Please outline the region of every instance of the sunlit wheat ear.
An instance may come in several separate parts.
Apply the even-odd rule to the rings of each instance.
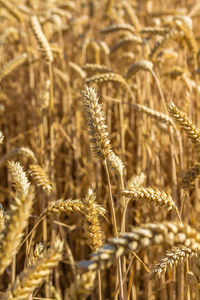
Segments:
[[[9,161],[8,164],[8,168],[9,172],[11,175],[12,182],[15,189],[17,193],[23,196],[27,196],[27,195],[29,191],[30,183],[29,183],[26,175],[20,163],[12,161]]]
[[[40,47],[40,50],[45,59],[49,62],[53,62],[53,56],[51,48],[43,32],[39,22],[36,16],[32,16],[31,19],[31,27],[38,43]]]
[[[13,178],[13,183],[17,193],[15,200],[12,204],[8,213],[8,219],[5,223],[5,227],[0,233],[0,274],[2,274],[7,266],[11,263],[13,256],[16,254],[22,238],[24,229],[26,228],[30,214],[32,206],[32,195],[28,194],[29,188],[29,183],[26,177],[26,175],[22,168],[18,163],[10,162],[9,165],[9,170],[11,174],[12,180]]]
[[[83,203],[83,213],[84,225],[85,237],[86,235],[88,245],[90,246],[94,253],[95,252],[102,246],[102,233],[100,224],[99,219],[99,212],[96,205],[95,204],[96,196],[94,192],[90,187],[88,191],[88,192],[85,197],[85,198],[82,199]]]
[[[3,156],[2,157],[0,160],[0,166],[3,166],[6,162],[7,164],[7,161],[18,157],[19,156],[24,156],[31,159],[34,162],[38,161],[37,160],[34,153],[33,152],[33,151],[28,148],[22,147],[18,148],[16,148],[8,152]]]
[[[112,150],[111,151],[111,147],[108,133],[104,115],[102,108],[102,106],[99,102],[99,98],[96,93],[94,89],[86,86],[84,91],[82,91],[82,102],[85,115],[87,121],[88,127],[92,148],[94,152],[99,158],[104,160],[107,159]]]
[[[200,176],[200,163],[197,163],[190,168],[183,174],[181,184],[185,189],[189,189],[194,188],[195,182]]]
[[[82,200],[73,200],[69,199],[67,200],[59,199],[61,200],[52,201],[50,202],[42,214],[43,215],[49,215],[55,213],[59,213],[63,212],[66,213],[75,212],[79,212],[83,213],[84,209],[84,205]],[[106,213],[106,210],[101,206],[96,203],[95,202],[95,207],[99,214],[99,215],[104,217]]]
[[[36,263],[36,262],[44,253],[44,244],[40,242],[38,245],[37,243],[32,253],[30,260],[30,264],[32,264]]]
[[[198,152],[199,154],[200,150],[200,132],[196,127],[193,122],[189,119],[185,113],[178,109],[174,103],[172,102],[170,102],[168,106],[168,109],[170,113],[178,125],[185,131],[187,135],[191,140],[195,148]]]
[[[7,0],[0,0],[0,4],[12,15],[20,22],[23,20],[23,16],[17,8],[16,5],[12,4],[11,1]]]
[[[154,266],[152,271],[149,275],[150,278],[153,278],[155,276],[161,277],[161,275],[175,267],[180,263],[187,260],[189,258],[190,258],[195,255],[196,256],[197,256],[197,252],[194,251],[189,248],[183,247],[177,248],[179,247],[175,247],[168,251],[167,251],[163,258]]]
[[[63,243],[58,239],[57,239],[50,249],[40,258],[33,264],[24,269],[24,270],[16,279],[12,286],[8,288],[2,300],[6,300],[10,299],[15,300],[24,299],[29,299],[30,294],[45,280],[46,276],[50,274],[51,271],[58,263],[61,260],[62,256]]]
[[[163,222],[158,224],[154,223],[145,224],[138,227],[133,227],[132,232],[128,232],[120,235],[119,238],[109,238],[107,243],[101,247],[97,253],[91,255],[91,258],[88,260],[79,262],[79,266],[86,270],[94,270],[98,268],[102,269],[110,267],[115,259],[132,251],[138,252],[147,248],[149,248],[155,245],[162,245],[167,244],[171,246],[177,246],[182,245],[185,247],[189,248],[193,251],[199,251],[200,247],[200,236],[198,232],[193,228],[188,225],[183,225],[179,223],[171,222]]]
[[[3,67],[0,71],[0,82],[5,78],[11,73],[24,63],[27,59],[27,57],[28,57],[26,53],[23,54],[15,58],[10,61],[5,65]]]
[[[41,166],[37,165],[31,165],[29,166],[30,170],[30,174],[32,178],[33,178],[36,183],[37,186],[42,188],[45,191],[49,193],[52,191],[52,186],[50,181],[46,172]]]
[[[125,189],[125,190],[121,192],[121,194],[132,199],[133,200],[147,200],[151,202],[153,204],[166,207],[168,208],[168,210],[174,209],[177,210],[177,208],[171,196],[166,194],[163,190],[162,192],[157,189],[148,188],[136,186],[129,189]]]
[[[150,61],[144,60],[140,60],[142,61],[139,61],[130,66],[130,67],[127,72],[126,76],[128,79],[132,77],[134,75],[139,71],[141,70],[146,71],[152,71],[153,67],[153,63]]]

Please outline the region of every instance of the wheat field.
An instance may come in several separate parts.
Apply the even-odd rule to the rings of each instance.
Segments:
[[[198,0],[179,1],[165,0],[104,0],[100,1],[84,0],[64,1],[60,0],[0,0],[0,300],[36,299],[61,300],[159,300],[196,300],[200,299],[200,133],[200,4]]]

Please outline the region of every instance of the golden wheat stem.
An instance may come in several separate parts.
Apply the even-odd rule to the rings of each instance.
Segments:
[[[111,184],[110,177],[109,173],[106,159],[102,161],[105,169],[108,186],[109,198],[109,202],[112,219],[113,226],[113,230],[114,234],[117,238],[118,234],[118,232],[116,218],[115,212],[113,199],[112,195]],[[122,260],[118,259],[118,274],[119,278],[120,296],[122,300],[124,298],[123,293],[123,287],[122,274],[121,265],[121,261]]]

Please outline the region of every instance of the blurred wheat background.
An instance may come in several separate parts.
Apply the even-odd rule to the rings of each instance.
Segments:
[[[0,0],[0,189],[0,299],[9,300],[25,299],[74,300],[90,299],[151,300],[200,299],[200,218],[200,191],[198,178],[200,174],[200,50],[200,4],[198,0],[181,1],[163,0],[106,0],[102,1],[82,0],[67,1],[51,0]]]

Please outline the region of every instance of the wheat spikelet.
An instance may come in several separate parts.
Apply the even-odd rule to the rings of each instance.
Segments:
[[[107,127],[105,123],[105,119],[102,108],[101,104],[99,104],[97,94],[96,94],[94,89],[86,86],[84,91],[82,93],[82,101],[85,114],[88,125],[89,130],[89,134],[91,138],[91,140],[92,148],[95,154],[102,159],[106,159],[109,155],[111,152],[111,148],[110,141],[108,137]]]
[[[18,276],[13,284],[6,292],[2,300],[10,300],[29,299],[30,294],[43,282],[46,276],[50,274],[51,270],[58,264],[62,257],[62,252],[63,244],[61,240],[57,239],[51,248],[40,258],[33,264],[24,269],[24,271]]]
[[[190,258],[195,255],[196,257],[197,255],[197,253],[193,251],[189,248],[185,247],[175,247],[170,250],[171,251],[166,252],[165,256],[154,266],[152,271],[149,275],[149,278],[151,278],[155,276],[162,277],[160,276],[166,272],[166,271],[171,269],[176,266],[181,262],[186,261],[186,259]]]
[[[125,37],[111,48],[110,52],[111,54],[115,52],[119,49],[124,46],[139,44],[140,46],[142,43],[142,39],[139,37],[132,35],[131,36]]]
[[[113,168],[118,175],[123,176],[124,165],[121,159],[112,151],[111,151],[107,158],[108,162],[111,167],[112,168]]]
[[[140,33],[144,34],[155,35],[165,35],[169,33],[169,30],[165,28],[161,27],[152,27],[148,26],[150,27],[146,27],[141,30]]]
[[[106,66],[107,65],[92,64],[87,63],[87,65],[86,63],[83,67],[83,71],[84,69],[87,73],[87,71],[98,72],[103,72],[103,73],[107,72],[111,72],[113,71]]]
[[[200,247],[200,236],[198,232],[193,228],[188,225],[182,225],[181,223],[169,222],[163,222],[158,224],[152,223],[146,224],[139,227],[134,227],[132,231],[122,234],[117,238],[109,238],[108,243],[101,247],[97,253],[91,255],[91,258],[88,260],[79,262],[79,266],[85,270],[94,270],[98,268],[103,269],[112,265],[113,260],[131,251],[137,252],[146,248],[151,247],[154,245],[160,245],[167,244],[171,246],[177,246],[182,245],[188,248],[191,248],[192,251],[199,251]]]
[[[35,262],[39,259],[37,258],[40,258],[44,251],[44,244],[40,242],[41,243],[37,244],[36,245],[30,259],[30,264],[32,264],[37,263]]]
[[[4,7],[5,7],[6,10],[20,22],[22,22],[23,18],[22,14],[20,12],[17,8],[16,5],[12,4],[12,2],[7,0],[0,0],[0,4]]]
[[[132,25],[128,24],[115,24],[111,25],[107,27],[102,30],[101,29],[101,33],[106,33],[104,34],[111,33],[118,31],[126,31],[130,32],[134,34],[135,33],[135,29]]]
[[[36,16],[32,16],[31,19],[31,25],[33,32],[40,47],[41,52],[44,57],[47,61],[48,62],[53,62],[53,56],[51,48],[43,32],[39,22]]]
[[[171,196],[167,194],[163,191],[162,192],[157,189],[147,188],[137,186],[130,189],[125,189],[125,190],[121,192],[121,194],[133,200],[148,200],[153,204],[166,207],[168,208],[168,210],[174,209],[177,210],[177,208]]]
[[[24,147],[19,147],[21,148],[16,148],[5,154],[0,160],[0,166],[3,166],[8,160],[12,159],[21,155],[21,156],[25,156],[25,157],[29,158],[35,162],[36,160],[35,154],[28,148]]]
[[[21,65],[27,60],[27,55],[28,54],[24,53],[23,54],[17,57],[10,61],[1,69],[0,74],[0,82],[11,73]]]
[[[11,263],[13,256],[17,253],[17,249],[20,243],[21,239],[23,235],[23,231],[26,227],[32,206],[32,199],[31,195],[26,194],[28,193],[29,184],[27,179],[25,179],[26,174],[23,172],[22,168],[17,165],[12,164],[10,167],[11,172],[14,179],[17,190],[23,192],[18,194],[15,198],[15,203],[12,204],[10,212],[8,213],[9,217],[8,221],[5,224],[5,228],[1,231],[0,236],[0,274],[2,274],[7,266]],[[24,181],[25,186],[23,187],[21,186]],[[16,171],[14,169],[16,165]]]
[[[9,172],[11,175],[12,182],[15,189],[17,193],[24,195],[22,196],[27,196],[28,192],[29,192],[30,184],[28,181],[27,177],[20,163],[12,161],[9,161],[8,164],[8,168]]]
[[[187,116],[185,113],[178,109],[174,103],[172,102],[170,102],[168,106],[169,111],[172,116],[175,120],[178,125],[182,128],[183,128],[187,135],[191,140],[194,146],[199,153],[200,149],[200,132],[193,123]]]
[[[139,61],[131,65],[126,74],[126,78],[128,78],[129,79],[139,71],[141,70],[145,71],[149,71],[151,72],[153,68],[153,63],[149,61],[145,60],[140,60],[142,61]]]
[[[184,188],[187,189],[193,188],[196,180],[199,178],[200,174],[200,163],[196,163],[196,164],[187,170],[182,177],[182,179],[181,183]]]
[[[41,166],[37,165],[31,165],[29,166],[30,170],[30,173],[32,177],[35,181],[37,186],[42,188],[43,190],[48,192],[49,194],[52,190],[52,188],[51,183],[46,172]]]
[[[90,187],[85,198],[82,199],[83,203],[83,207],[84,229],[88,244],[93,251],[94,252],[96,252],[102,245],[102,235],[101,228],[99,220],[99,213],[95,204],[95,202],[96,196],[94,192]]]

